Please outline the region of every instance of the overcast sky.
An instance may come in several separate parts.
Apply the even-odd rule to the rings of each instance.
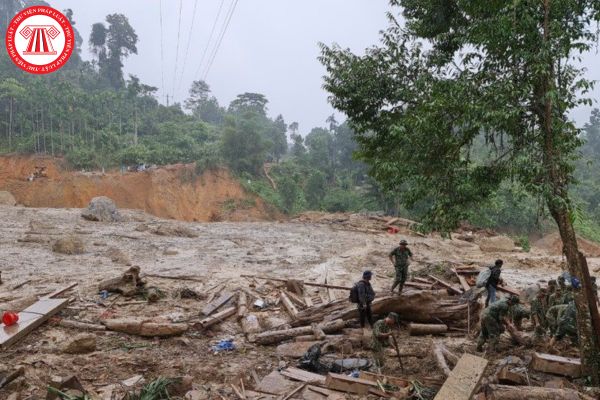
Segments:
[[[327,100],[327,93],[321,88],[324,69],[316,59],[319,54],[318,42],[329,44],[336,42],[357,52],[378,42],[379,31],[387,25],[385,14],[389,9],[388,0],[238,0],[236,9],[206,80],[221,104],[226,106],[238,94],[245,92],[257,92],[265,94],[269,100],[270,116],[283,115],[288,123],[298,121],[303,133],[307,133],[312,127],[324,125],[324,121],[333,111]],[[159,0],[48,0],[53,7],[62,10],[69,8],[73,9],[77,27],[84,39],[84,59],[90,59],[87,42],[93,23],[103,21],[108,13],[121,13],[126,14],[139,37],[138,53],[125,61],[125,72],[139,76],[143,82],[160,88],[161,102],[166,95],[178,101],[185,99],[191,82],[203,77],[212,46],[208,50],[202,65],[201,60],[222,0],[198,0],[189,50],[186,56],[195,0],[183,0],[178,57],[179,0],[162,0],[163,22],[164,62],[161,62],[161,32]],[[593,53],[585,57],[589,78],[600,80],[600,55]],[[221,16],[216,25],[213,43],[217,40],[232,0],[223,0]],[[590,109],[581,109],[573,114],[580,125],[588,120]],[[594,93],[594,98],[600,98],[600,86]]]

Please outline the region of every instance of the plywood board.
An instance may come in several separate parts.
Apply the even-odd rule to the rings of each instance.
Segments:
[[[281,372],[282,375],[294,380],[317,385],[325,385],[326,380],[325,376],[314,373],[296,368],[290,367]]]
[[[294,389],[298,384],[286,379],[281,373],[275,370],[268,375],[263,378],[260,383],[255,389],[255,390],[269,394],[273,394],[278,395],[285,394]]]
[[[51,317],[66,307],[69,303],[69,299],[42,299],[32,305],[19,313],[19,323],[8,327],[0,323],[0,348],[6,348],[17,342],[41,325]]]
[[[470,400],[479,385],[489,360],[469,354],[464,354],[459,360],[457,364],[450,374],[440,390],[437,394],[434,400]]]

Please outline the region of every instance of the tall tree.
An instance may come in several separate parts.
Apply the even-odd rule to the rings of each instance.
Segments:
[[[270,152],[274,160],[278,162],[281,158],[287,151],[287,138],[286,134],[287,130],[287,126],[282,115],[278,115],[266,132],[268,139],[270,143]]]
[[[217,100],[214,96],[211,96],[211,91],[210,86],[205,82],[201,80],[193,82],[189,92],[189,96],[185,103],[185,108],[191,111],[195,116],[204,121],[209,123],[220,124],[223,122],[224,112]]]
[[[102,76],[105,77],[113,88],[118,89],[123,87],[125,82],[123,76],[123,59],[128,57],[131,54],[137,54],[137,46],[138,37],[126,16],[121,14],[111,14],[106,17],[108,28],[102,23],[97,23],[93,25],[90,40],[90,46],[92,51],[98,58],[98,65]]]
[[[593,85],[584,76],[577,60],[579,54],[590,49],[599,38],[594,23],[600,21],[600,3],[596,0],[530,0],[508,1],[466,0],[390,0],[391,6],[402,6],[407,25],[403,26],[390,14],[390,26],[383,34],[381,47],[368,49],[365,56],[357,56],[336,46],[323,46],[321,59],[328,71],[325,86],[332,94],[332,105],[348,115],[353,127],[357,128],[362,157],[371,165],[372,173],[389,189],[396,190],[404,184],[403,201],[409,205],[426,198],[432,203],[426,221],[432,227],[445,230],[454,228],[460,219],[468,216],[468,208],[489,197],[505,178],[519,180],[532,194],[542,197],[558,227],[564,246],[569,272],[583,281],[585,290],[575,294],[581,356],[585,371],[595,383],[600,382],[600,356],[598,338],[592,327],[600,325],[585,258],[580,254],[573,224],[575,209],[569,195],[580,132],[569,118],[569,111],[588,100],[579,96]],[[491,157],[483,163],[474,162],[470,156],[470,146],[482,131]],[[422,42],[431,44],[431,51],[423,51]]]
[[[232,101],[229,107],[229,112],[236,114],[241,114],[246,112],[250,112],[258,114],[266,117],[267,107],[268,101],[264,95],[257,93],[244,93],[237,96],[235,100]]]

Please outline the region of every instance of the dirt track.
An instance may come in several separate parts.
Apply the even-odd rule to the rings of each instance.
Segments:
[[[141,212],[125,211],[128,222],[110,224],[84,221],[78,209],[36,209],[17,207],[0,207],[0,269],[5,283],[0,287],[0,303],[35,294],[45,293],[74,281],[79,283],[73,306],[63,313],[63,317],[98,323],[102,318],[134,315],[152,318],[163,317],[175,319],[195,318],[205,302],[194,300],[174,300],[170,293],[182,285],[210,293],[246,287],[251,283],[238,275],[245,273],[297,278],[322,283],[326,276],[329,283],[348,286],[358,278],[361,270],[368,268],[375,272],[374,287],[380,293],[389,287],[392,270],[386,255],[400,237],[396,235],[365,233],[341,230],[335,226],[293,222],[217,223],[189,223],[161,220]],[[252,368],[262,377],[278,366],[279,360],[273,349],[244,343],[237,323],[231,320],[205,332],[191,332],[180,338],[157,340],[110,332],[98,334],[98,351],[85,355],[65,355],[58,348],[74,331],[51,324],[46,324],[21,342],[0,354],[0,365],[5,367],[20,364],[26,365],[26,378],[14,390],[41,395],[50,376],[76,374],[88,387],[96,389],[140,374],[146,377],[192,375],[196,384],[218,385],[248,374]],[[415,271],[428,265],[449,261],[484,265],[499,257],[505,259],[504,277],[512,287],[521,288],[538,280],[558,275],[561,258],[534,249],[531,253],[482,253],[478,246],[467,242],[430,237],[408,237],[416,259],[411,268]],[[128,267],[110,260],[109,248],[118,248],[146,274],[191,275],[203,279],[203,283],[150,278],[149,285],[158,287],[169,295],[154,305],[143,304],[119,306],[120,300],[111,310],[98,304],[97,282],[118,275]],[[85,254],[71,256],[52,253],[51,242],[66,234],[73,234],[85,241]],[[149,231],[161,224],[183,225],[198,234],[197,238],[158,236]],[[234,353],[215,355],[208,351],[210,343],[225,337],[234,337],[239,348]],[[265,326],[274,326],[287,321],[284,309],[265,314]],[[268,300],[273,287],[258,282],[254,290],[263,292]],[[474,350],[472,342],[459,342],[461,349]],[[14,292],[10,287],[29,279],[29,283]],[[431,363],[421,363],[417,368],[432,368]],[[589,262],[593,269],[599,262],[595,259]],[[348,295],[343,292],[337,292],[339,299]],[[7,394],[0,391],[0,399]]]

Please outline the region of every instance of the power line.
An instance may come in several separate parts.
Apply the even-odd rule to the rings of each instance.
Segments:
[[[192,38],[196,15],[197,9],[198,0],[194,1],[193,15],[189,33],[188,38],[185,56],[178,86],[177,85],[177,90],[178,92],[180,88],[183,80],[189,54],[190,47]]]
[[[174,71],[173,82],[173,99],[175,96],[175,90],[176,82],[177,70],[179,54],[180,42],[181,24],[182,18],[182,14],[183,0],[180,0],[179,5],[179,14],[178,29],[177,38],[176,55]]]
[[[210,35],[206,45],[202,54],[200,63],[194,75],[194,77],[198,76],[199,74],[205,59],[206,55],[211,43],[216,27],[217,24],[222,11],[224,3],[225,0],[221,0],[219,8],[216,17],[212,26]]]
[[[160,31],[161,37],[160,41],[161,51],[161,76],[162,86],[163,96],[163,100],[164,102],[165,88],[164,67],[164,43],[163,36],[164,38],[163,29],[163,21],[162,4],[162,0],[159,0],[159,4],[160,26]]]
[[[215,60],[220,47],[228,28],[236,8],[237,4],[239,0],[234,0],[230,9],[230,11],[227,17],[226,22],[223,28],[218,42],[214,50],[211,58],[209,63],[203,76],[203,80],[206,80],[211,68],[213,63]]]

